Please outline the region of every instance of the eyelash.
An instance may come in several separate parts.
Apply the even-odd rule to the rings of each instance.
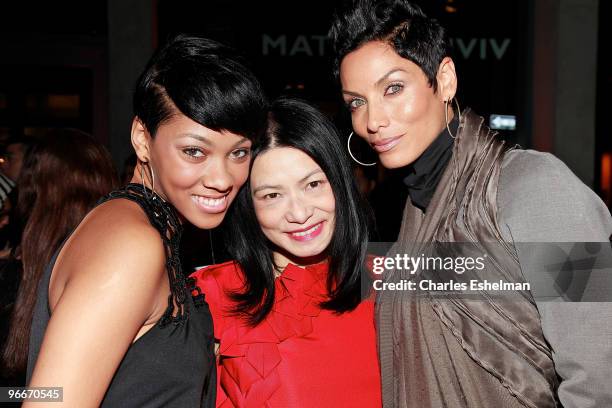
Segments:
[[[182,150],[182,151],[185,155],[189,157],[194,159],[198,159],[205,156],[206,154],[203,150],[197,147],[187,147]],[[200,155],[192,154],[193,152],[200,153],[202,154]]]
[[[250,153],[250,149],[248,148],[239,148],[241,149],[237,149],[231,152],[231,155],[233,155],[236,153],[243,153],[243,155],[239,157],[232,157],[236,160],[241,160],[249,157]]]
[[[392,83],[386,88],[385,95],[391,95],[399,93],[403,88],[403,84],[399,83]],[[400,88],[397,91],[389,93],[388,92],[391,88],[395,88],[394,87]]]
[[[321,187],[325,182],[324,180],[314,180],[316,181],[312,181],[307,184],[307,188],[314,189]],[[268,193],[261,197],[265,200],[272,200],[279,197],[281,193],[275,192],[271,193]]]
[[[197,159],[201,158],[206,156],[206,154],[201,148],[195,147],[187,147],[181,151],[190,158]],[[234,160],[242,160],[249,157],[250,153],[250,148],[241,148],[233,151],[230,154]]]
[[[352,98],[347,104],[347,105],[351,112],[355,111],[361,105],[357,106],[354,105],[354,103],[360,101],[360,102],[364,102],[363,99],[357,98]]]
[[[275,192],[276,193],[269,193],[264,195],[263,198],[264,200],[268,200],[276,198],[280,194]],[[271,196],[275,195],[274,196],[274,197]]]
[[[309,182],[307,187],[314,189],[319,187],[325,182],[322,180],[317,180]],[[315,184],[314,186],[312,185]]]
[[[392,83],[387,87],[385,91],[385,95],[394,95],[398,93],[403,89],[404,85],[401,83]],[[365,103],[363,99],[359,98],[354,98],[347,102],[348,107],[351,112],[355,111],[358,107],[363,105]],[[359,101],[363,103],[355,107],[355,102]],[[397,90],[389,93],[389,90],[393,88],[397,88]]]

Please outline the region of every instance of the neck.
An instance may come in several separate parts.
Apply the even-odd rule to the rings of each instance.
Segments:
[[[151,177],[150,170],[145,166],[142,163],[138,162],[136,166],[132,177],[130,183],[136,184],[143,185],[147,188],[152,191],[160,198],[165,202],[168,201],[166,196],[157,183],[153,183]]]
[[[427,148],[420,157],[411,164],[408,169],[408,174],[403,181],[407,185],[409,195],[411,200],[414,205],[425,211],[436,189],[440,179],[452,155],[452,148],[454,141],[445,125],[436,138]],[[458,119],[453,119],[449,125],[450,130],[455,136],[458,128]]]
[[[277,273],[277,276],[281,274],[288,264],[290,263],[302,268],[305,268],[309,266],[325,262],[327,261],[327,254],[325,251],[321,253],[314,256],[308,257],[298,257],[285,251],[281,249],[279,249],[273,252],[273,258]]]

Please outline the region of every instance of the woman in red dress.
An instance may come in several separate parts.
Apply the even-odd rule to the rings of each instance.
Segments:
[[[236,261],[204,268],[192,275],[205,295],[213,316],[215,336],[219,342],[218,407],[376,407],[381,405],[379,366],[377,358],[372,298],[362,291],[368,277],[364,269],[368,232],[368,213],[352,177],[351,168],[334,127],[321,113],[304,102],[281,98],[271,107],[268,131],[260,144],[254,148],[250,180],[239,194],[230,218],[228,246]]]

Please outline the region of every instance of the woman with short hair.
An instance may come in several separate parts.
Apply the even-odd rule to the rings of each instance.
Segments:
[[[213,41],[195,37],[177,36],[156,52],[139,78],[134,96],[134,116],[130,137],[138,160],[130,185],[107,196],[85,218],[65,242],[45,270],[39,290],[30,340],[29,387],[63,386],[63,404],[68,406],[177,407],[213,406],[215,398],[215,376],[211,316],[202,296],[194,296],[182,270],[178,251],[183,222],[189,222],[200,228],[209,229],[219,225],[248,174],[251,144],[265,122],[265,101],[259,82],[230,49]]]
[[[602,241],[602,254],[611,254],[607,243],[612,232],[612,220],[604,203],[553,155],[506,147],[484,123],[484,119],[469,109],[460,110],[456,98],[458,81],[446,31],[436,20],[426,16],[419,7],[405,0],[354,0],[337,14],[330,33],[335,51],[335,66],[345,102],[351,113],[354,134],[368,142],[377,153],[380,163],[388,169],[406,168],[408,175],[404,180],[408,194],[398,241],[389,254],[421,255],[435,248],[453,259],[467,256],[468,247],[488,256],[487,268],[479,277],[492,276],[513,284],[538,281],[539,266],[555,264],[554,260],[539,257],[535,247],[517,243]],[[377,298],[377,321],[384,405],[390,407],[558,407],[599,407],[612,405],[612,392],[608,385],[612,356],[611,325],[602,323],[612,318],[610,304],[548,302],[535,298],[531,291],[508,291],[501,295],[482,290],[465,296],[448,290],[435,293],[426,290],[417,296],[410,292],[381,292]],[[427,274],[395,269],[386,276],[392,281],[426,279]],[[444,278],[456,281],[460,277],[453,272]],[[612,290],[610,276],[602,283]],[[582,331],[589,336],[576,337]]]

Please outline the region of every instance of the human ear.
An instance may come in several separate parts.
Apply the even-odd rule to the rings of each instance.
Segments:
[[[151,156],[149,147],[151,136],[142,122],[138,117],[134,117],[132,124],[131,133],[131,142],[139,161],[144,162],[148,162]]]
[[[450,57],[445,57],[440,63],[436,77],[438,86],[437,92],[442,102],[452,100],[456,94],[457,88],[457,78],[454,63]]]

